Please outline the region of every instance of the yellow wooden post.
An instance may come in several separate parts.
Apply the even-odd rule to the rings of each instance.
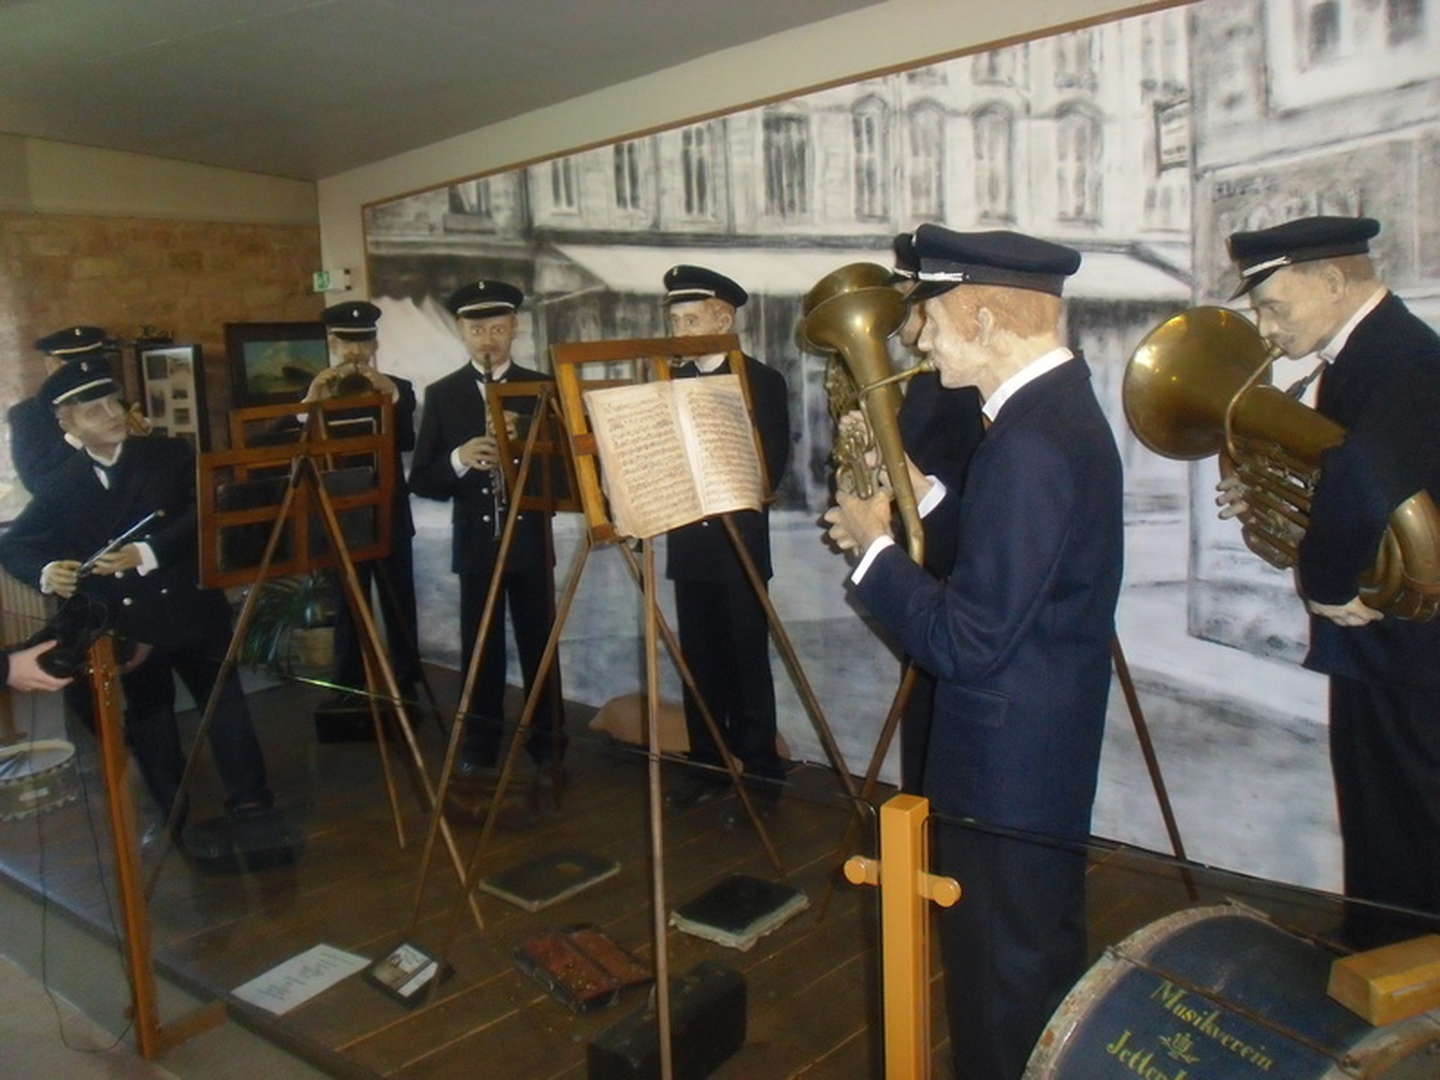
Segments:
[[[962,889],[953,879],[929,874],[926,824],[930,806],[925,798],[902,794],[889,799],[880,809],[880,860],[855,855],[845,862],[845,875],[852,884],[878,885],[881,890],[882,932],[882,993],[885,1034],[885,1075],[888,1080],[926,1080],[930,1066],[929,1028],[930,1022],[928,900],[948,908],[960,899]]]

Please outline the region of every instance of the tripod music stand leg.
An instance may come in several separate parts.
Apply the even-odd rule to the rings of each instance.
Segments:
[[[777,874],[783,877],[786,871],[767,829],[756,811],[744,782],[742,770],[730,751],[704,696],[701,692],[683,655],[678,639],[662,613],[657,607],[654,613],[657,625],[670,657],[686,686],[691,692],[738,795],[750,820],[760,837],[769,859]],[[643,576],[629,547],[622,543],[618,547],[634,582],[644,595]]]
[[[383,680],[387,694],[394,707],[397,720],[430,810],[439,814],[440,805],[437,801],[410,720],[389,662],[380,646],[379,634],[369,607],[359,587],[358,578],[331,500],[313,459],[305,458],[306,474],[312,486],[332,550],[336,553],[341,570],[341,577],[354,616],[358,618],[362,634]],[[456,873],[464,881],[459,851],[449,827],[442,817],[439,827]],[[483,927],[483,920],[477,904],[472,902],[471,909],[478,926]]]
[[[362,657],[366,686],[368,707],[370,712],[388,800],[392,811],[392,817],[396,832],[397,846],[402,851],[406,849],[407,843],[399,801],[388,750],[386,734],[377,699],[377,686],[374,665],[362,642]]]
[[[479,860],[491,837],[515,762],[558,654],[558,645],[592,547],[587,532],[576,550],[552,627],[515,731],[510,741],[494,794],[480,832],[476,838],[462,875],[462,894],[474,902],[473,881]],[[452,909],[441,957],[442,971],[448,959],[458,925],[459,897]]]
[[[200,748],[204,743],[226,681],[235,669],[241,648],[256,609],[259,595],[270,568],[302,475],[304,456],[298,455],[291,460],[290,472],[276,518],[271,528],[257,571],[256,582],[247,593],[225,654],[205,706],[179,780],[174,804],[170,809],[159,841],[160,847],[144,891],[147,901],[153,894],[159,876],[172,845],[171,838],[182,807]]]
[[[673,1076],[671,1036],[670,994],[662,816],[663,808],[660,786],[660,749],[658,723],[659,698],[656,632],[659,615],[656,587],[653,543],[645,542],[642,593],[645,606],[644,639],[647,707],[647,762],[649,797],[649,831],[652,873],[652,911],[654,943],[657,1026],[662,1076]],[[758,828],[760,823],[747,801],[746,806]],[[743,794],[743,785],[737,789]]]
[[[495,614],[505,568],[508,561],[520,512],[520,499],[516,497],[508,508],[480,622],[467,664],[464,682],[450,731],[437,788],[437,795],[429,823],[413,896],[412,912],[405,929],[407,937],[418,923],[431,863],[436,832],[441,827],[445,802],[469,711],[485,645]],[[541,425],[533,423],[526,441],[517,475],[516,490],[523,492],[527,482],[535,445]],[[477,903],[467,885],[468,877],[461,871],[461,894],[470,897],[471,908],[478,912]],[[498,786],[492,800],[492,807],[498,803],[503,791]],[[541,398],[545,399],[549,391],[541,390]]]
[[[759,601],[764,609],[773,635],[780,651],[818,735],[849,799],[853,813],[860,817],[859,795],[847,765],[786,631],[771,601],[764,583],[734,523],[732,514],[726,513],[721,516],[733,546]]]
[[[878,782],[878,775],[918,679],[918,670],[913,661],[907,661],[906,665],[869,763],[860,794],[861,802],[868,802],[873,798]],[[836,855],[843,860],[853,853],[849,850],[857,826],[858,816],[849,819]],[[817,922],[824,920],[838,883],[832,876],[817,913]]]
[[[1181,860],[1187,860],[1186,854],[1158,759],[1118,635],[1111,635],[1111,652],[1115,670],[1127,704],[1162,816],[1175,856]],[[1191,899],[1198,899],[1198,889],[1188,868],[1182,868],[1182,875]]]
[[[441,732],[442,737],[448,737],[448,731],[443,718],[443,711],[422,662],[418,667],[419,679],[432,713]],[[390,577],[384,560],[377,560],[375,566],[376,576],[383,594],[393,611],[399,611],[399,598]],[[403,619],[397,618],[394,630],[405,639],[406,648],[412,649],[418,660],[419,652],[419,645],[411,628],[404,625]],[[387,634],[392,630],[387,623]]]

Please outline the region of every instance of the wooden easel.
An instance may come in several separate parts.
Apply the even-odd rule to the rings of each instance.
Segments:
[[[559,654],[559,642],[591,550],[599,543],[617,543],[636,587],[644,588],[638,563],[609,520],[595,465],[595,436],[591,435],[580,398],[579,364],[590,363],[597,357],[570,358],[566,350],[592,350],[599,345],[616,354],[598,359],[633,360],[645,354],[630,349],[647,345],[653,367],[668,376],[668,356],[701,356],[717,348],[734,348],[736,337],[684,338],[555,346],[551,352],[560,378],[560,397],[550,383],[487,384],[487,403],[491,418],[490,430],[496,432],[511,498],[475,640],[439,779],[438,811],[432,812],[405,937],[418,925],[435,837],[451,780],[487,634],[490,629],[520,514],[584,510],[589,526],[581,540],[561,591],[550,634],[505,757],[491,802],[464,872],[464,892],[470,897],[475,870],[494,830],[517,759]],[[657,610],[654,618],[684,682],[694,691],[716,745],[724,747],[723,737],[680,651],[680,641]],[[505,431],[504,402],[512,397],[535,397],[524,448],[517,460]],[[727,768],[777,873],[784,873],[777,850],[740,780],[740,766],[726,753]],[[531,491],[530,478],[540,449],[545,461],[538,492]],[[585,382],[586,389],[625,384],[625,379]],[[557,464],[565,470],[564,491],[553,483]],[[571,394],[576,413],[563,403],[566,393]],[[446,936],[446,953],[454,936],[454,923]],[[556,439],[548,432],[552,424],[563,435]]]
[[[197,504],[199,516],[201,585],[206,588],[251,583],[186,761],[177,798],[166,825],[162,849],[147,887],[147,897],[153,892],[195,761],[217,706],[224,682],[232,673],[256,607],[260,583],[271,577],[338,565],[343,589],[359,626],[370,708],[399,846],[406,847],[399,804],[377,702],[385,700],[393,710],[429,810],[439,807],[398,685],[355,569],[355,559],[381,558],[388,553],[392,526],[390,511],[394,485],[393,410],[388,399],[378,394],[293,405],[265,406],[239,412],[241,421],[278,419],[305,410],[308,419],[297,443],[202,454],[198,462]],[[216,505],[216,473],[232,469],[241,477],[255,468],[287,467],[285,490],[278,505],[244,510],[219,510]],[[254,568],[226,569],[219,564],[220,538],[225,529],[266,522],[272,522],[260,563]],[[378,480],[373,489],[333,499],[324,484],[321,463],[356,456],[372,459]],[[339,409],[375,408],[381,422],[374,434],[329,438],[325,413]],[[349,549],[336,511],[371,507],[378,523],[376,542]],[[319,511],[328,547],[318,552],[310,545],[310,517],[313,509]],[[458,848],[445,821],[439,827],[457,875],[463,875]],[[292,537],[290,556],[277,562],[275,553],[288,526]],[[477,925],[484,926],[477,903],[470,904]]]

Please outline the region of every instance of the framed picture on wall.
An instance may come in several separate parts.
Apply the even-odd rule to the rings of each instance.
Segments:
[[[149,346],[137,345],[137,366],[141,388],[139,399],[155,434],[177,436],[189,440],[197,453],[210,449],[208,426],[206,422],[204,371],[200,346],[166,344]]]
[[[329,365],[324,325],[318,322],[225,323],[227,358],[230,370],[233,407],[240,407],[296,401],[303,396],[313,377]]]

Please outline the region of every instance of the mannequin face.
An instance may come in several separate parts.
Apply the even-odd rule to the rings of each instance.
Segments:
[[[457,327],[472,363],[482,370],[488,372],[508,361],[518,324],[517,317],[512,313],[492,317],[475,319],[457,318]]]
[[[378,349],[378,343],[376,339],[360,340],[333,333],[327,333],[328,356],[333,367],[348,364],[355,367],[368,366],[373,367]]]
[[[127,437],[126,412],[118,393],[85,402],[61,405],[56,411],[57,420],[62,430],[86,449],[108,454]]]
[[[1288,265],[1277,271],[1253,289],[1248,296],[1260,335],[1270,344],[1279,347],[1287,357],[1294,359],[1309,355],[1325,345],[1343,324],[1348,313],[1344,303],[1346,293],[1344,276],[1333,265],[1314,270]]]
[[[915,346],[934,361],[942,386],[952,389],[975,384],[985,395],[997,385],[989,376],[995,358],[986,346],[993,320],[987,308],[974,310],[953,290],[923,302],[923,322]]]
[[[734,321],[734,308],[729,304],[714,297],[700,300],[679,302],[669,305],[666,315],[672,336],[680,337],[717,335],[729,333]]]

